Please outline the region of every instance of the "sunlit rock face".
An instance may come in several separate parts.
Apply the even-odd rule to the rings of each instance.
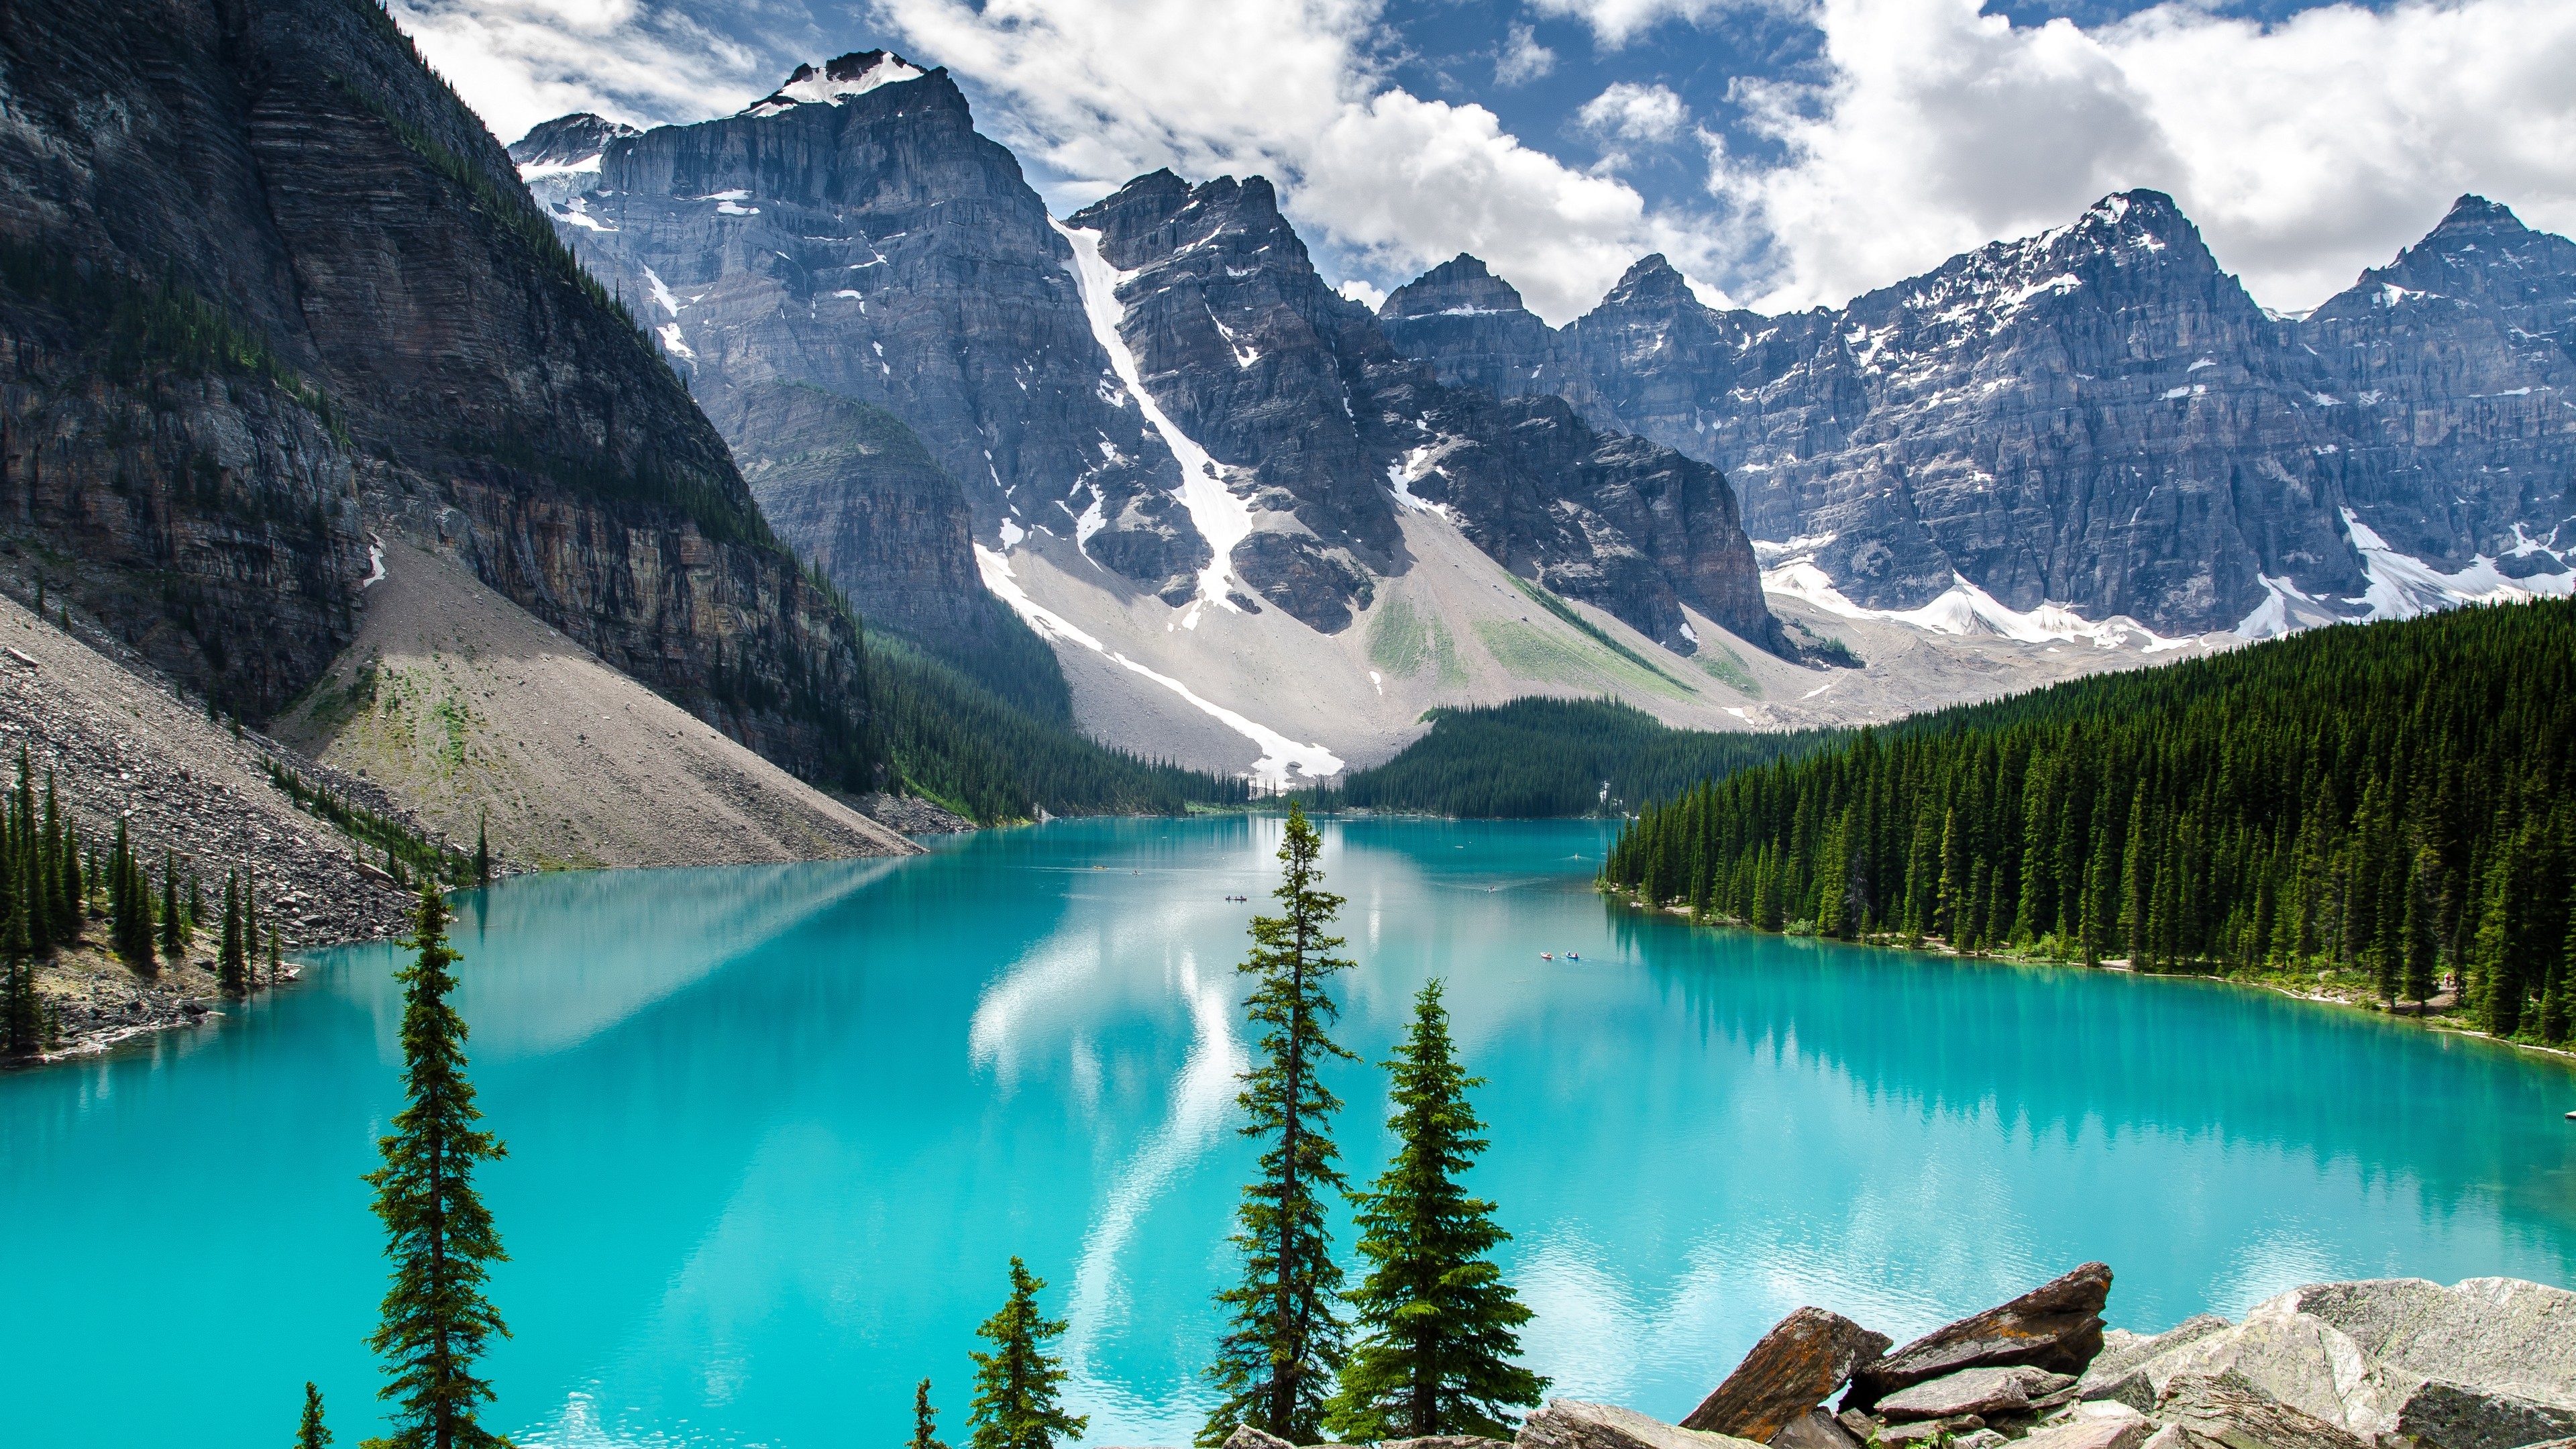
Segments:
[[[2303,319],[2266,314],[2218,264],[2168,197],[2144,190],[2112,196],[2042,236],[1990,245],[1841,307],[1775,316],[1706,307],[1662,257],[1646,257],[1584,318],[1550,331],[1473,258],[1456,259],[1389,297],[1380,317],[1397,344],[1453,381],[1509,393],[1558,393],[1597,425],[1628,429],[1727,469],[1755,537],[1782,543],[1772,562],[1808,568],[1844,607],[1911,611],[1967,583],[2015,611],[2065,603],[2095,621],[2125,614],[2168,634],[2227,628],[2258,635],[2336,617],[2387,616],[2504,592],[2567,592],[2568,479],[2576,463],[2576,244],[2526,229],[2503,208],[2469,196],[2424,241]]]

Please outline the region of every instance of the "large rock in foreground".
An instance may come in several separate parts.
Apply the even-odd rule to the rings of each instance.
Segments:
[[[1844,1407],[1867,1410],[1899,1390],[1968,1368],[2030,1366],[2064,1374],[2082,1374],[2103,1347],[2103,1311],[2113,1276],[2107,1264],[2090,1262],[2003,1305],[1945,1326],[1856,1371]]]
[[[1769,1443],[1781,1430],[1825,1401],[1863,1364],[1877,1360],[1892,1340],[1840,1315],[1816,1307],[1801,1307],[1769,1330],[1725,1380],[1682,1423],[1682,1427]]]
[[[1723,1434],[1697,1431],[1665,1423],[1621,1407],[1573,1400],[1554,1399],[1525,1421],[1516,1439],[1517,1449],[1760,1449],[1753,1441]]]
[[[2184,1374],[2170,1381],[2155,1413],[2170,1429],[2179,1427],[2198,1437],[2236,1449],[2365,1449],[2364,1442],[2341,1428],[2273,1398],[2246,1377],[2231,1370],[2213,1374]]]
[[[1891,1421],[1941,1419],[1967,1415],[1987,1416],[2028,1412],[2035,1400],[2075,1385],[2075,1377],[2025,1366],[1967,1369],[1900,1390],[1881,1401],[1877,1410]]]

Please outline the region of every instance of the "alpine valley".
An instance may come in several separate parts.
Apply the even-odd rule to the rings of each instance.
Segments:
[[[1418,732],[1426,708],[1537,693],[1617,696],[1677,725],[1793,727],[1867,721],[2346,619],[2401,617],[2466,601],[2564,593],[2576,415],[2576,247],[2469,196],[2420,243],[2304,318],[2266,314],[2159,193],[2114,194],[2046,235],[1991,245],[1837,309],[1775,317],[1705,307],[1662,257],[1644,257],[1592,313],[1552,331],[1473,256],[1440,265],[1369,312],[1328,286],[1264,178],[1142,176],[1073,215],[1054,218],[945,72],[877,49],[805,66],[740,114],[639,133],[585,114],[545,123],[512,148],[520,173],[586,267],[632,304],[731,446],[768,520],[882,626],[972,668],[1002,601],[1056,646],[1080,723],[1101,739],[1285,786],[1383,758]]]

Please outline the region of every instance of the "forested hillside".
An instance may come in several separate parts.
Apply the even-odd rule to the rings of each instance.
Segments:
[[[1657,904],[1686,904],[1695,917],[1840,937],[1943,941],[1962,953],[2014,948],[2087,963],[2126,956],[2141,970],[2202,972],[2336,968],[2371,972],[2382,1000],[2423,1002],[2453,973],[2488,1031],[2560,1042],[2569,1034],[2571,880],[2576,878],[2576,601],[2547,601],[2315,632],[2161,670],[2104,676],[1858,735],[1842,748],[1714,779],[1646,812],[1621,835],[1604,870],[1604,883]]]
[[[1497,705],[1434,711],[1432,731],[1383,765],[1351,773],[1341,788],[1318,796],[1319,806],[1492,818],[1540,818],[1612,813],[1686,789],[1694,782],[1815,750],[1841,737],[1842,732],[1726,733],[1671,729],[1640,709],[1612,700],[1574,700],[1532,696]]]

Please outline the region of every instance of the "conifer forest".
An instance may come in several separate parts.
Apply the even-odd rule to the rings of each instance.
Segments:
[[[1840,748],[1712,779],[1646,810],[1620,836],[1601,873],[1606,886],[1707,921],[1846,939],[1943,943],[1958,953],[2019,952],[2090,963],[2127,958],[2138,971],[2208,973],[2337,969],[2370,973],[2382,1001],[2422,1003],[2452,984],[2494,1035],[2563,1042],[2570,1031],[2571,887],[2576,887],[2576,602],[2544,601],[2305,634],[2159,670],[2104,676],[1860,733]]]

